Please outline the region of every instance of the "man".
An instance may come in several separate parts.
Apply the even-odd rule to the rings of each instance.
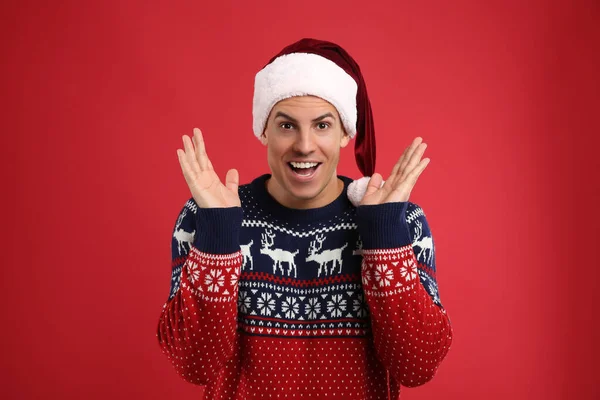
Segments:
[[[177,150],[182,171],[192,195],[180,213],[172,236],[173,268],[171,293],[161,313],[157,333],[159,344],[180,375],[189,382],[205,386],[206,399],[316,398],[321,399],[398,399],[401,386],[419,386],[431,379],[450,348],[453,330],[438,297],[432,236],[421,207],[409,201],[410,192],[430,159],[422,159],[426,146],[419,137],[405,150],[384,183],[381,175],[374,172],[374,131],[370,105],[360,70],[354,60],[337,44],[306,38],[283,49],[256,75],[253,107],[254,133],[267,148],[270,173],[254,179],[250,184],[239,186],[238,171],[229,169],[223,183],[213,170],[200,129],[194,129],[193,139],[183,135],[184,150]],[[365,188],[336,172],[340,150],[356,137],[356,157],[361,172],[372,177]]]

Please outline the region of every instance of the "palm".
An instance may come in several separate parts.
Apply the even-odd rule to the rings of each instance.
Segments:
[[[182,136],[185,150],[178,149],[177,152],[184,177],[188,185],[194,199],[200,208],[234,207],[241,205],[238,193],[239,176],[237,170],[233,169],[227,172],[225,186],[221,181],[215,171],[206,153],[204,142],[201,131],[195,127],[193,141],[186,135]]]
[[[411,145],[407,147],[394,167],[389,177],[382,186],[383,179],[380,174],[373,174],[369,183],[365,194],[360,205],[373,205],[394,202],[403,202],[408,201],[411,192],[418,178],[429,162],[429,158],[421,159],[427,145],[422,143],[422,138],[418,137],[413,140]]]

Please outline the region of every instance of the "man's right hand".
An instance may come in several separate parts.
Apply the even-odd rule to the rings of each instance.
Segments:
[[[206,153],[205,148],[204,140],[200,129],[194,127],[193,134],[193,139],[186,135],[182,137],[185,150],[177,149],[177,153],[184,177],[189,187],[193,197],[198,206],[202,208],[217,208],[242,206],[238,194],[239,176],[237,169],[231,169],[226,173],[225,185],[222,184],[211,163]]]

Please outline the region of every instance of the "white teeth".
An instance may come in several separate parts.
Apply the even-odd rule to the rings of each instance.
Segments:
[[[315,167],[319,164],[318,163],[304,162],[290,162],[291,165],[295,168],[310,168]]]

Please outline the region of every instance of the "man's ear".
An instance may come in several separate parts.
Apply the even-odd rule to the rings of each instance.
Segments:
[[[259,138],[259,140],[260,140],[262,144],[266,146],[267,144],[266,129],[265,129]]]
[[[347,146],[350,140],[350,138],[348,134],[347,134],[344,129],[343,135],[342,139],[341,137],[340,147],[343,148]]]

